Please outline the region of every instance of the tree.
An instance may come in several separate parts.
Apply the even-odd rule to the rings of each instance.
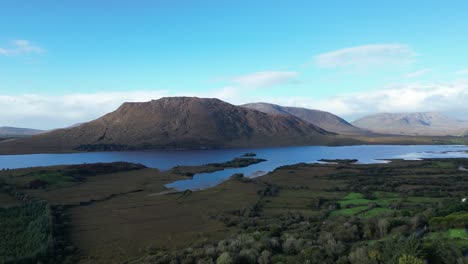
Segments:
[[[261,253],[261,254],[259,258],[258,259],[258,263],[261,264],[270,264],[271,262],[271,253],[269,251],[265,250]]]
[[[355,264],[364,264],[371,263],[369,257],[368,251],[366,247],[360,247],[350,252],[350,253],[348,258],[350,263]]]
[[[389,225],[389,223],[387,219],[383,218],[378,220],[377,224],[380,236],[381,237],[385,237],[387,234],[388,229]]]
[[[416,258],[421,255],[421,241],[418,237],[414,236],[408,237],[403,237],[391,239],[387,240],[383,245],[382,250],[382,260],[384,260],[386,264],[400,264],[400,258],[406,256],[411,256]]]
[[[441,240],[434,240],[431,246],[430,245],[429,255],[429,259],[431,263],[446,264],[453,263],[457,263],[457,260],[462,257],[461,251],[457,249],[456,246],[451,243],[447,241]]]

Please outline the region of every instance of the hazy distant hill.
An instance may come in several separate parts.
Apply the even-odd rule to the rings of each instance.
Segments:
[[[240,106],[252,109],[257,110],[262,112],[271,114],[292,115],[301,119],[309,123],[313,124],[326,130],[340,134],[352,135],[361,134],[367,133],[368,132],[354,126],[343,119],[331,113],[323,111],[296,107],[286,107],[273,104],[265,103],[248,103]]]
[[[151,149],[155,148],[166,149],[209,148],[283,145],[304,144],[326,144],[335,139],[334,134],[298,118],[288,115],[273,115],[229,104],[217,99],[207,99],[188,97],[170,97],[141,103],[125,103],[116,110],[96,120],[73,127],[56,130],[29,138],[0,143],[0,152],[4,153],[9,149],[14,149],[18,152],[44,152],[65,151],[74,149],[83,150]]]
[[[461,136],[466,137],[468,137],[468,130],[464,131],[461,135]]]
[[[0,127],[0,137],[20,137],[36,135],[45,132],[42,130],[32,129],[26,128],[6,127]]]
[[[411,135],[459,135],[468,129],[468,121],[457,120],[436,112],[422,112],[418,113],[383,113],[366,116],[351,123],[355,126],[372,131],[380,133],[392,134]]]

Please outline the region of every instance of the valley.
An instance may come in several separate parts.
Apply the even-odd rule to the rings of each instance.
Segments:
[[[188,177],[194,173],[209,170],[214,166],[186,167],[182,174],[177,169],[164,172],[135,164],[126,163],[92,164],[19,169],[0,172],[3,193],[0,197],[3,215],[20,204],[27,205],[33,201],[17,198],[26,196],[49,204],[53,216],[59,214],[61,221],[52,234],[58,243],[53,246],[56,257],[61,257],[58,263],[209,263],[227,259],[235,263],[303,263],[377,263],[397,263],[403,257],[432,261],[447,256],[432,250],[435,246],[456,262],[468,248],[464,231],[466,204],[461,200],[467,195],[468,173],[457,168],[468,166],[467,159],[430,159],[421,161],[394,160],[387,164],[358,165],[337,160],[335,164],[310,164],[304,163],[279,167],[267,175],[251,179],[237,175],[215,187],[200,191],[166,192],[165,184]],[[20,239],[14,232],[5,235]],[[31,184],[38,181],[47,182],[40,185]],[[16,222],[18,227],[25,223]]]

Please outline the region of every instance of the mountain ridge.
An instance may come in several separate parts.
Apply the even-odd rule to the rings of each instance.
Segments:
[[[29,138],[9,141],[0,143],[0,153],[4,153],[6,149],[15,148],[17,152],[84,151],[110,150],[163,149],[199,149],[262,146],[318,144],[324,145],[336,140],[335,133],[330,132],[292,116],[273,115],[229,104],[218,99],[190,97],[166,97],[146,102],[124,103],[117,109],[95,120],[73,127],[56,130]]]
[[[290,107],[267,103],[261,102],[256,103],[252,103],[241,105],[241,107],[252,109],[271,114],[290,115],[294,116],[324,129],[335,133],[347,135],[360,135],[368,133],[368,132],[354,126],[342,118],[331,113],[324,111],[319,110],[296,107]]]

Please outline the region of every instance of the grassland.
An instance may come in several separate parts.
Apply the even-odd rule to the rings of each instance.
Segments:
[[[345,162],[334,164],[300,164],[282,167],[262,177],[248,179],[237,176],[213,188],[201,191],[169,192],[163,185],[217,166],[184,167],[184,171],[170,170],[165,172],[130,164],[108,164],[80,166],[61,166],[4,171],[0,172],[0,179],[30,196],[44,200],[54,208],[63,208],[62,214],[68,219],[64,224],[66,237],[74,250],[65,251],[79,263],[332,263],[398,263],[404,254],[429,263],[456,263],[462,259],[461,254],[468,246],[465,226],[468,222],[468,206],[460,200],[468,195],[468,172],[459,171],[457,167],[468,165],[468,160],[460,159],[397,161],[388,164],[356,165]],[[0,206],[19,205],[6,196],[0,195]],[[34,180],[44,181],[48,184],[40,188],[29,185]],[[437,262],[442,253],[447,254],[446,262]]]

